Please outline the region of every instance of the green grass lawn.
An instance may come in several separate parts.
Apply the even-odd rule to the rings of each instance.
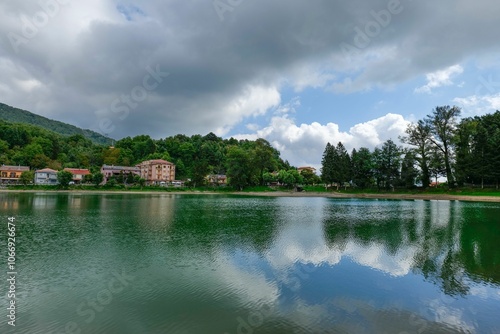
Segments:
[[[106,191],[137,191],[178,192],[188,192],[192,191],[199,192],[213,192],[228,193],[237,191],[232,187],[213,187],[209,186],[199,187],[184,187],[134,186],[116,185],[112,187],[108,186],[82,185],[71,185],[66,189],[62,189],[58,186],[36,185],[9,185],[6,189],[15,190],[32,190],[47,191],[68,190],[97,191],[101,190]],[[326,190],[324,186],[320,185],[314,186],[304,186],[303,189],[306,192],[329,193],[334,192],[348,194],[422,194],[437,195],[441,194],[446,195],[483,196],[500,196],[500,190],[490,188],[486,189],[472,188],[449,189],[444,187],[436,188],[429,188],[425,190],[419,189],[395,189],[394,191],[386,190],[380,190],[373,188],[365,189],[341,188],[337,191],[336,189],[330,189]],[[244,188],[242,192],[265,192],[288,191],[293,191],[293,189],[284,187],[252,186]]]

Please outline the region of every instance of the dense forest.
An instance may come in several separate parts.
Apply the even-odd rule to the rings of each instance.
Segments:
[[[0,120],[3,120],[14,123],[19,123],[35,125],[62,135],[70,136],[71,135],[80,134],[98,144],[108,145],[112,143],[112,139],[104,136],[96,132],[86,129],[82,129],[75,126],[34,114],[28,111],[12,107],[6,104],[0,103]]]
[[[0,164],[29,166],[33,170],[47,167],[57,170],[64,168],[89,168],[93,174],[98,174],[102,164],[132,166],[145,160],[154,159],[163,159],[173,162],[176,166],[176,178],[180,180],[190,180],[192,185],[201,186],[206,182],[205,177],[210,174],[226,174],[233,186],[240,189],[247,186],[264,184],[269,178],[269,172],[280,170],[280,175],[292,184],[304,182],[302,176],[297,176],[297,170],[280,158],[280,152],[275,149],[263,138],[255,141],[230,139],[223,139],[210,132],[207,136],[195,135],[191,136],[177,135],[156,141],[147,135],[123,138],[115,143],[114,147],[96,144],[81,134],[66,136],[32,125],[8,122],[0,120]]]
[[[437,108],[423,119],[409,125],[406,130],[406,134],[399,139],[404,146],[396,144],[393,140],[387,140],[380,148],[376,148],[372,151],[366,148],[353,149],[350,155],[340,141],[336,146],[328,143],[323,153],[321,175],[323,181],[328,185],[343,186],[355,186],[361,188],[377,187],[378,189],[413,188],[418,185],[426,189],[434,179],[435,183],[442,176],[448,180],[447,184],[451,189],[460,186],[493,186],[498,189],[500,178],[500,111],[486,115],[460,119],[461,111],[459,107],[442,106]]]

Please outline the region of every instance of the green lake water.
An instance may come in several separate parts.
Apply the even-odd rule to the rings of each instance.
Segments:
[[[0,193],[1,241],[2,295],[0,333],[201,333],[274,333],[500,333],[500,204],[451,201],[414,201],[310,198],[287,198],[193,195],[22,193]],[[16,327],[7,325],[7,218],[16,217]]]

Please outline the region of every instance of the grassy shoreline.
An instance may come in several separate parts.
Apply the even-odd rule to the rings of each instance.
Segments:
[[[56,192],[61,193],[84,194],[165,194],[180,195],[184,194],[189,195],[230,195],[249,196],[272,197],[314,197],[337,198],[354,198],[377,199],[408,200],[450,200],[484,202],[500,202],[500,192],[484,191],[457,190],[453,191],[430,191],[426,192],[418,191],[406,191],[386,193],[382,192],[356,191],[310,191],[298,192],[283,190],[275,190],[267,188],[256,188],[243,191],[235,191],[231,189],[191,189],[183,190],[177,189],[155,188],[131,189],[109,189],[88,187],[75,189],[53,189],[28,187],[25,189],[0,189],[0,193],[52,193]]]

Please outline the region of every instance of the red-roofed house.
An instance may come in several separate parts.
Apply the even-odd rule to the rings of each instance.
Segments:
[[[145,180],[147,185],[161,185],[175,180],[175,165],[172,163],[165,160],[158,159],[156,160],[151,160],[145,161],[135,166],[140,169],[140,173],[141,177]]]
[[[91,174],[89,170],[87,169],[80,169],[68,168],[64,168],[64,170],[70,172],[72,175],[73,173],[73,179],[72,179],[75,184],[80,183],[82,182],[85,176],[85,175],[89,175]]]

